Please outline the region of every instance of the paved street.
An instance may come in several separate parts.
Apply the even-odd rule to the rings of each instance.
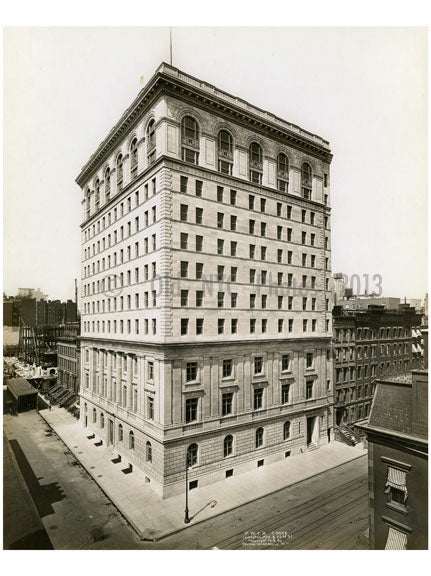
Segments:
[[[154,543],[140,541],[116,509],[59,438],[54,434],[35,411],[17,416],[4,416],[4,428],[13,454],[43,525],[40,530],[45,530],[50,543],[56,549],[245,549],[268,548],[291,549],[366,549],[368,545],[363,533],[367,527],[367,497],[366,456],[362,457],[336,468],[204,522]],[[13,538],[7,533],[12,523],[5,506],[5,543],[20,539],[16,525]],[[9,494],[18,488],[11,487]]]

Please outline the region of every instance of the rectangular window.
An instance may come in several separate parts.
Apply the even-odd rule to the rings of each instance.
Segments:
[[[224,307],[224,292],[218,292],[218,308],[220,308]]]
[[[277,226],[277,238],[278,240],[282,240],[282,226]]]
[[[217,268],[217,278],[219,281],[223,281],[224,277],[224,266],[219,265]]]
[[[232,308],[236,308],[237,307],[237,303],[238,295],[237,293],[231,293],[231,306]]]
[[[263,213],[265,213],[266,205],[266,200],[262,198],[260,200],[260,211]]]
[[[277,216],[280,217],[282,216],[282,203],[277,202]]]
[[[283,323],[284,325],[283,319],[278,319],[278,332],[281,333],[283,332]]]
[[[188,178],[185,176],[181,176],[180,179],[180,191],[183,193],[187,193],[187,188]]]
[[[306,383],[306,398],[307,400],[312,398],[313,396],[313,380],[307,380]]]
[[[281,404],[288,404],[290,401],[290,385],[288,384],[282,384],[281,389]]]
[[[188,305],[188,290],[181,290],[181,306],[184,307]]]
[[[292,241],[292,230],[291,228],[287,228],[287,241],[290,242]]]
[[[266,333],[267,331],[267,319],[262,319],[261,324],[262,333]]]
[[[306,368],[312,368],[313,366],[313,362],[314,356],[312,352],[307,352],[306,355]]]
[[[223,202],[223,187],[219,186],[217,188],[217,201],[219,202]]]
[[[263,357],[258,356],[254,358],[254,373],[255,375],[262,374],[263,372]]]
[[[147,417],[149,420],[153,420],[154,418],[154,400],[152,396],[148,396],[147,399]]]
[[[224,333],[224,329],[225,321],[224,319],[218,319],[218,333],[219,335]]]
[[[181,233],[180,238],[180,248],[184,250],[187,250],[188,246],[188,234],[186,233]]]
[[[223,254],[224,246],[224,240],[222,239],[218,239],[217,242],[217,253],[218,255],[222,255]]]
[[[190,399],[186,399],[186,423],[190,423],[196,421],[197,421],[198,403],[198,398],[188,398]]]
[[[231,282],[236,282],[237,280],[237,267],[231,267]]]
[[[232,334],[236,334],[237,332],[238,323],[238,319],[234,319],[236,318],[232,319],[231,320],[231,332]]]
[[[181,204],[180,209],[180,220],[183,221],[187,221],[188,215],[188,206],[183,204]]]
[[[196,180],[195,183],[195,194],[197,197],[201,197],[202,196],[203,182],[199,180]]]
[[[223,228],[224,224],[224,214],[222,213],[217,213],[217,227],[219,228]]]
[[[226,416],[232,414],[233,412],[233,393],[223,393],[222,396],[222,416]]]
[[[278,296],[278,308],[280,311],[283,307],[283,296]]]
[[[253,220],[249,219],[249,234],[254,234],[255,232],[255,220]]]
[[[262,222],[261,223],[261,236],[264,237],[266,236],[266,223]]]
[[[186,261],[181,261],[180,266],[180,272],[181,278],[187,278],[188,276],[188,262]]]
[[[202,335],[203,333],[203,327],[204,319],[199,318],[197,319],[196,320],[196,334],[198,335]]]
[[[237,193],[235,190],[230,190],[230,201],[231,205],[236,205],[236,201]]]
[[[237,216],[232,215],[230,219],[230,223],[231,231],[236,231],[237,227]]]
[[[258,410],[263,408],[263,388],[256,388],[254,389],[253,402],[253,408],[254,410]]]
[[[202,224],[203,218],[203,209],[201,208],[196,208],[195,217],[196,215],[196,223],[198,224]]]
[[[233,360],[231,359],[227,359],[223,360],[223,378],[229,378],[232,376],[233,368]]]
[[[266,258],[267,248],[263,246],[261,248],[261,260],[266,260]]]
[[[203,246],[203,236],[197,235],[196,234],[195,243],[195,248],[196,252],[202,252]]]
[[[281,367],[282,371],[289,371],[290,369],[290,355],[288,354],[283,354],[282,356]]]
[[[237,242],[235,241],[231,241],[230,248],[231,257],[232,256],[236,256],[237,252]]]
[[[188,331],[188,319],[181,319],[181,335],[187,335]]]
[[[249,257],[250,259],[254,259],[255,257],[255,250],[256,246],[254,245],[249,245]]]
[[[256,327],[256,319],[250,319],[250,333],[255,333]]]
[[[282,249],[278,249],[277,252],[277,263],[282,263],[282,256],[283,252]]]
[[[196,279],[202,279],[203,273],[203,263],[196,263]]]
[[[186,365],[186,382],[196,381],[197,377],[197,368],[198,370],[197,362],[188,362]]]

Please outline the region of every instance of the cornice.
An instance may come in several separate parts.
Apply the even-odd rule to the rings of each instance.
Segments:
[[[329,163],[332,159],[328,142],[313,134],[283,120],[270,113],[250,105],[245,101],[237,98],[183,73],[177,69],[163,63],[108,134],[82,169],[76,180],[77,184],[82,187],[95,170],[99,167],[119,144],[124,137],[138,122],[154,100],[163,93],[169,94],[181,99],[191,100],[201,108],[209,110],[216,110],[221,115],[254,130],[273,138],[280,138],[291,146],[298,148]]]

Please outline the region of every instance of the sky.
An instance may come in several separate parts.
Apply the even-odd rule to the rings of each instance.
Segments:
[[[426,28],[185,28],[173,27],[173,66],[329,140],[334,157],[331,166],[332,226],[332,271],[344,273],[362,293],[368,284],[369,292],[381,285],[384,296],[422,298],[427,290],[427,37]],[[162,61],[169,61],[169,28],[5,28],[4,34],[4,291],[11,296],[20,287],[39,287],[53,299],[74,298],[74,278],[80,278],[80,250],[81,192],[74,178],[142,87],[142,81],[148,81]]]

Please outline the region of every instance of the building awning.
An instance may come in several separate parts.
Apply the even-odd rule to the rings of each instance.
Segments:
[[[407,500],[408,494],[406,483],[406,472],[392,467],[388,465],[388,473],[385,492],[388,493],[391,487],[400,490],[404,492],[404,502]]]
[[[385,550],[406,550],[407,542],[407,535],[389,526],[388,538],[386,543]]]

